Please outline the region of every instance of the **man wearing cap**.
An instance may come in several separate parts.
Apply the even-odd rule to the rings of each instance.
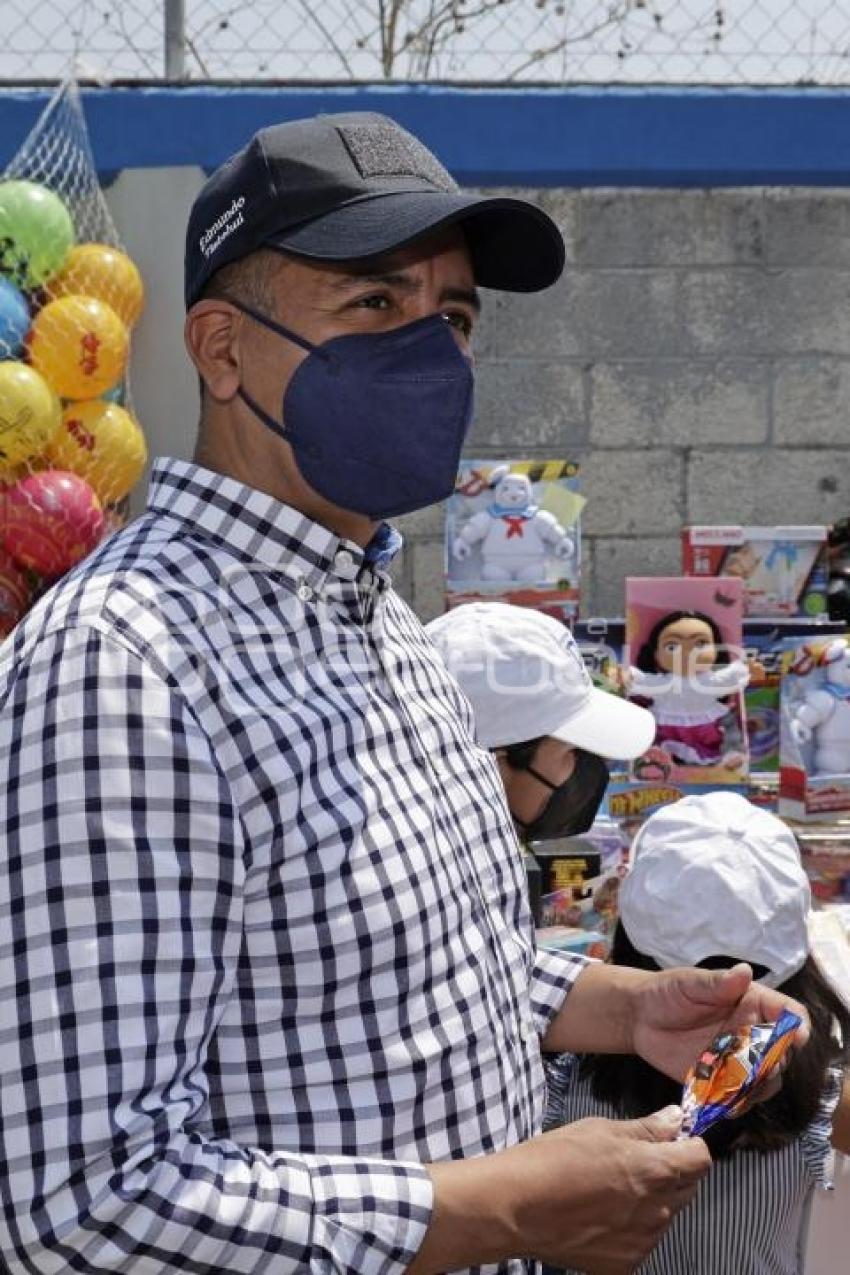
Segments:
[[[425,629],[471,703],[479,745],[494,752],[513,821],[527,841],[573,835],[589,830],[600,806],[608,780],[607,761],[636,759],[650,746],[655,733],[655,718],[644,708],[595,688],[570,630],[545,613],[493,601],[461,605],[430,622]]]
[[[634,1050],[679,1076],[728,1013],[777,1016],[782,998],[750,990],[747,975],[619,974],[534,949],[517,846],[495,763],[475,745],[469,708],[416,619],[392,591],[386,568],[399,539],[385,519],[435,502],[451,491],[473,401],[470,338],[479,306],[476,285],[534,291],[558,278],[564,247],[552,221],[520,200],[465,196],[422,144],[385,117],[352,113],[266,128],[205,184],[190,215],[186,253],[186,343],[203,385],[196,461],[158,461],[146,509],[34,607],[0,654],[0,817],[7,847],[0,872],[0,1018],[5,1036],[0,1101],[4,1157],[2,1255],[10,1271],[165,1272],[416,1274],[471,1268],[521,1273],[536,1256],[613,1273],[633,1268],[709,1166],[701,1142],[672,1144],[676,1117],[620,1126],[598,1121],[542,1137],[542,1049]]]

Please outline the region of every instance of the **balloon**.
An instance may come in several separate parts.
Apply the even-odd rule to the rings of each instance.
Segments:
[[[45,186],[33,182],[15,180],[0,182],[0,273],[8,276],[19,287],[30,290],[41,286],[61,269],[75,239],[74,229],[70,214],[59,196]]]
[[[34,590],[30,582],[9,554],[0,549],[0,638],[6,638],[29,607]]]
[[[109,402],[114,403],[120,406],[124,406],[126,401],[126,386],[124,381],[121,381],[103,393],[100,397]]]
[[[132,416],[120,406],[98,399],[68,405],[63,413],[62,425],[53,438],[46,456],[54,467],[75,473],[87,481],[103,503],[116,503],[125,497],[141,476],[147,457],[147,451],[143,432]]]
[[[7,469],[38,455],[44,451],[59,428],[61,420],[61,405],[57,396],[38,371],[19,361],[1,361],[0,366],[0,467]]]
[[[49,283],[50,298],[75,294],[93,297],[109,304],[127,326],[131,327],[139,317],[144,303],[144,289],[140,273],[128,255],[116,248],[100,243],[83,243],[72,248],[62,269]]]
[[[75,474],[54,470],[47,470],[24,477],[6,493],[6,516],[2,531],[5,547],[19,563],[45,576],[55,577],[68,570],[100,541],[104,527],[104,516],[99,500],[89,485]]]
[[[45,377],[61,397],[76,400],[95,398],[108,389],[123,375],[128,355],[128,330],[110,306],[94,298],[75,295],[57,299],[46,304],[36,316],[28,337],[30,361]]]
[[[28,305],[21,292],[7,279],[0,276],[0,359],[8,359],[17,358],[23,348],[25,338],[30,326],[30,314]]]

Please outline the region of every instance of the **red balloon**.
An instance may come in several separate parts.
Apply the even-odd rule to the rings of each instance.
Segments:
[[[6,638],[29,607],[33,592],[29,581],[9,554],[0,549],[0,638]]]
[[[18,562],[42,575],[55,578],[70,569],[100,541],[104,528],[104,515],[99,501],[89,484],[75,474],[57,470],[49,470],[29,475],[18,482],[6,493],[3,539],[6,548]]]

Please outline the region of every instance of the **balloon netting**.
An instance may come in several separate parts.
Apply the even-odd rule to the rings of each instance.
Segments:
[[[139,270],[123,249],[98,181],[78,88],[68,82],[60,87],[0,179],[0,638],[7,635],[38,595],[125,522],[128,495],[143,472],[147,457],[144,434],[133,412],[128,373],[132,330],[144,305],[144,289]]]

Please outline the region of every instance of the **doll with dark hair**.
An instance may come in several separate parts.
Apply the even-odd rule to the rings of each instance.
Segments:
[[[750,679],[746,663],[738,659],[731,659],[716,621],[707,614],[692,610],[676,610],[666,614],[657,622],[640,648],[635,666],[629,670],[629,694],[647,701],[656,720],[656,745],[664,749],[677,764],[688,766],[724,765],[734,770],[744,762],[741,753],[727,750],[723,721],[731,712],[724,700],[742,690]]]
[[[691,1204],[676,1219],[658,1247],[640,1267],[641,1275],[764,1275],[798,1275],[803,1269],[807,1218],[816,1184],[826,1185],[830,1146],[850,1154],[850,1011],[825,978],[809,949],[807,922],[811,896],[794,837],[780,820],[734,793],[714,792],[669,804],[648,819],[633,845],[633,865],[620,890],[620,918],[614,935],[611,962],[647,971],[689,964],[722,969],[746,960],[757,979],[794,997],[807,1007],[812,1029],[809,1041],[790,1055],[780,1091],[739,1118],[718,1123],[704,1135],[716,1163]],[[562,1056],[549,1066],[548,1128],[594,1116],[633,1119],[682,1100],[681,1087],[636,1057]]]

